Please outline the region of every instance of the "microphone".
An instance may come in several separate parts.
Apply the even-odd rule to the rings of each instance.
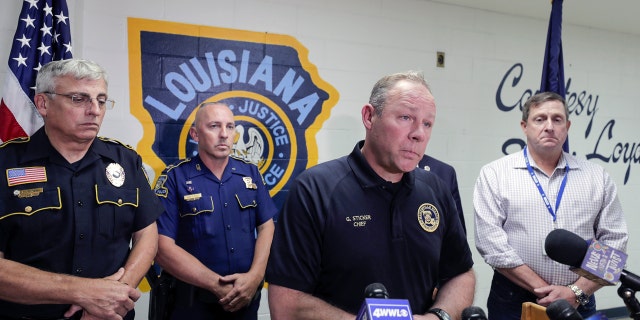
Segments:
[[[408,300],[404,299],[388,299],[389,294],[385,286],[380,283],[372,283],[365,288],[365,299],[355,320],[369,320],[373,319],[378,320],[412,320],[412,312]]]
[[[390,297],[386,288],[383,284],[379,283],[373,283],[368,285],[365,289],[365,298],[370,298],[387,299]]]
[[[606,245],[594,239],[589,241],[583,239],[579,236],[569,231],[562,229],[555,229],[548,234],[545,240],[545,250],[548,256],[553,260],[571,266],[570,270],[578,274],[603,286],[614,285],[620,280],[623,284],[635,290],[640,290],[640,278],[637,276],[623,269],[627,259],[627,254]]]
[[[583,320],[583,318],[577,311],[577,310],[572,307],[569,302],[563,299],[552,302],[546,309],[546,313],[550,320]]]
[[[485,312],[479,307],[475,306],[471,306],[466,308],[462,311],[461,318],[463,320],[487,320],[487,318]]]

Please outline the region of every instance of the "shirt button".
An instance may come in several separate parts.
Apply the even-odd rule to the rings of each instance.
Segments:
[[[229,225],[227,225],[226,228],[227,230],[231,230],[231,226]]]
[[[224,205],[224,207],[227,207],[228,205],[229,204],[225,202]]]
[[[80,208],[81,207],[83,206],[83,202],[82,201],[78,201],[77,204]]]
[[[122,199],[118,199],[117,202],[119,205],[122,205],[123,201]]]
[[[231,248],[230,251],[232,253],[236,252],[235,251],[235,248]]]
[[[81,274],[83,271],[83,269],[81,268],[77,268],[76,271],[77,274]]]
[[[24,209],[26,213],[29,213],[33,210],[31,206],[26,206],[25,209]]]
[[[195,208],[192,208],[192,210],[194,213],[197,212],[197,208],[193,207]]]
[[[85,237],[85,236],[82,232],[80,235],[79,233],[79,238],[82,239],[86,238]]]

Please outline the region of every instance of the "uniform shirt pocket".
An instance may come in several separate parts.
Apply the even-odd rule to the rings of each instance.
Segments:
[[[25,189],[21,190],[16,189],[12,192],[14,196],[5,198],[4,208],[2,211],[3,215],[0,219],[3,219],[15,215],[20,215],[31,216],[45,210],[58,210],[62,209],[62,203],[61,199],[60,188],[56,188],[46,190],[42,188]]]
[[[212,196],[203,196],[199,194],[190,194],[183,197],[184,198],[180,201],[179,212],[180,219],[179,236],[181,238],[187,237],[206,238],[215,236],[216,219],[213,215],[215,210],[214,201]]]
[[[116,188],[110,185],[95,185],[95,195],[98,208],[98,229],[100,234],[106,237],[117,237],[125,235],[130,235],[133,231],[133,225],[136,209],[139,204],[139,188]]]
[[[255,220],[256,212],[258,205],[255,192],[249,192],[247,193],[235,194],[236,199],[238,203],[240,209],[240,213],[242,221],[241,225],[243,231],[248,233],[253,231],[256,227]]]
[[[195,216],[204,213],[213,213],[214,209],[214,204],[212,196],[207,197],[203,197],[197,198],[198,197],[187,198],[193,195],[189,195],[184,197],[180,204],[179,213],[180,217],[183,218],[190,216]]]
[[[16,188],[7,190],[13,195],[4,198],[0,205],[0,222],[2,235],[0,237],[4,240],[12,237],[16,241],[10,245],[19,247],[26,252],[46,250],[51,247],[51,243],[58,243],[63,237],[62,231],[68,223],[67,215],[62,213],[63,207],[61,197],[61,191],[59,187],[52,188],[36,188],[24,189]],[[39,241],[39,239],[47,239],[47,241]],[[7,243],[3,243],[0,247],[7,245]]]

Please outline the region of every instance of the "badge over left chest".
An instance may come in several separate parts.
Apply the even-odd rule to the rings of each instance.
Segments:
[[[431,233],[435,231],[439,227],[441,217],[437,207],[432,204],[428,203],[424,203],[419,207],[417,211],[417,215],[418,221],[423,230]]]
[[[106,168],[106,176],[109,181],[112,185],[116,187],[120,187],[124,184],[125,178],[125,173],[123,168],[120,164],[116,163],[110,163]]]
[[[245,185],[247,189],[257,189],[257,185],[253,182],[251,177],[243,177],[243,181],[245,182]]]

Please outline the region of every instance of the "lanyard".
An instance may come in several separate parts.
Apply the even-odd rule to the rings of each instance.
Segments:
[[[556,213],[558,209],[563,195],[567,180],[569,170],[569,166],[565,159],[565,172],[563,180],[560,187],[556,201],[555,212],[551,206],[550,203],[531,165],[527,155],[527,148],[525,145],[524,152],[524,156],[527,168],[535,184],[538,189],[541,196],[549,212],[553,218],[553,221],[556,222]]]

